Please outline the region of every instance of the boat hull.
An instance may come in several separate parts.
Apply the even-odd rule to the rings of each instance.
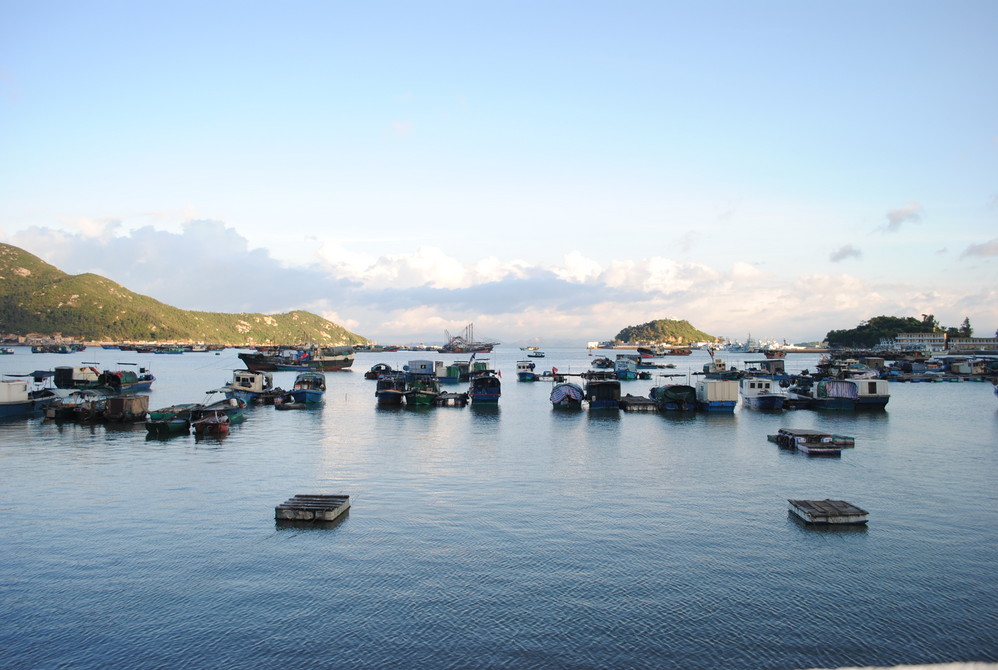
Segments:
[[[698,401],[697,409],[701,411],[719,413],[724,412],[733,413],[737,403],[736,401],[727,401],[719,400],[717,401]]]
[[[324,399],[324,391],[315,389],[298,389],[290,391],[290,395],[293,397],[294,401],[299,403],[314,404],[322,403]]]
[[[812,409],[828,411],[851,411],[856,409],[857,405],[857,400],[850,398],[826,398],[813,398],[810,406]]]
[[[784,408],[785,396],[775,395],[759,395],[747,397],[743,397],[743,401],[744,405],[753,409],[764,410],[780,410]]]
[[[0,404],[0,420],[5,419],[31,416],[41,411],[35,407],[34,401],[29,400],[22,402],[4,403]]]

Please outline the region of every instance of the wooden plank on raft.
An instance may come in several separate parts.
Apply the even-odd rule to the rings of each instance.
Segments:
[[[332,521],[344,513],[350,506],[350,499],[348,495],[304,494],[298,494],[274,508],[276,520],[305,521]]]
[[[813,524],[865,524],[868,520],[868,512],[850,503],[840,500],[797,500],[789,499],[790,511],[805,522]]]

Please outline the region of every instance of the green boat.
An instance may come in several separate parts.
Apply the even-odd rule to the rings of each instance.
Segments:
[[[440,385],[435,375],[414,374],[410,376],[407,390],[405,394],[407,404],[417,406],[428,406],[433,405],[435,400],[440,394]]]

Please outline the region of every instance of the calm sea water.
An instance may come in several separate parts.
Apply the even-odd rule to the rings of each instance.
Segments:
[[[792,668],[998,660],[998,403],[989,384],[895,384],[887,411],[869,414],[736,411],[733,416],[553,411],[547,383],[517,383],[513,368],[523,352],[503,347],[490,357],[505,377],[499,408],[379,409],[364,371],[376,362],[402,363],[421,354],[359,354],[354,371],[328,374],[327,402],[318,410],[283,412],[259,406],[223,440],[148,440],[141,424],[133,430],[20,420],[0,423],[0,586],[0,666],[9,668],[216,667],[288,668]],[[150,407],[199,401],[240,366],[235,352],[151,356],[90,349],[77,355],[32,354],[0,357],[0,371],[23,372],[95,360],[104,369],[125,361],[148,364],[157,376]],[[326,528],[285,528],[274,523],[274,506],[296,493],[349,493],[353,506],[345,520]],[[805,527],[788,516],[786,498],[842,498],[870,511],[866,528],[831,531]],[[781,451],[765,437],[783,426],[818,428],[855,437],[856,447],[834,460]],[[551,349],[538,367],[580,372],[589,367],[588,351]],[[701,369],[706,354],[676,359],[679,372]],[[816,356],[790,355],[787,369],[813,368]],[[644,396],[653,382],[625,382],[624,392]],[[277,384],[288,388],[295,373],[275,373]]]

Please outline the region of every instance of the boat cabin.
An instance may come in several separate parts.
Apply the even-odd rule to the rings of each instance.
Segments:
[[[785,373],[785,359],[761,359],[759,360],[744,361],[744,365],[749,369],[755,369],[763,373],[773,375],[780,375]]]

